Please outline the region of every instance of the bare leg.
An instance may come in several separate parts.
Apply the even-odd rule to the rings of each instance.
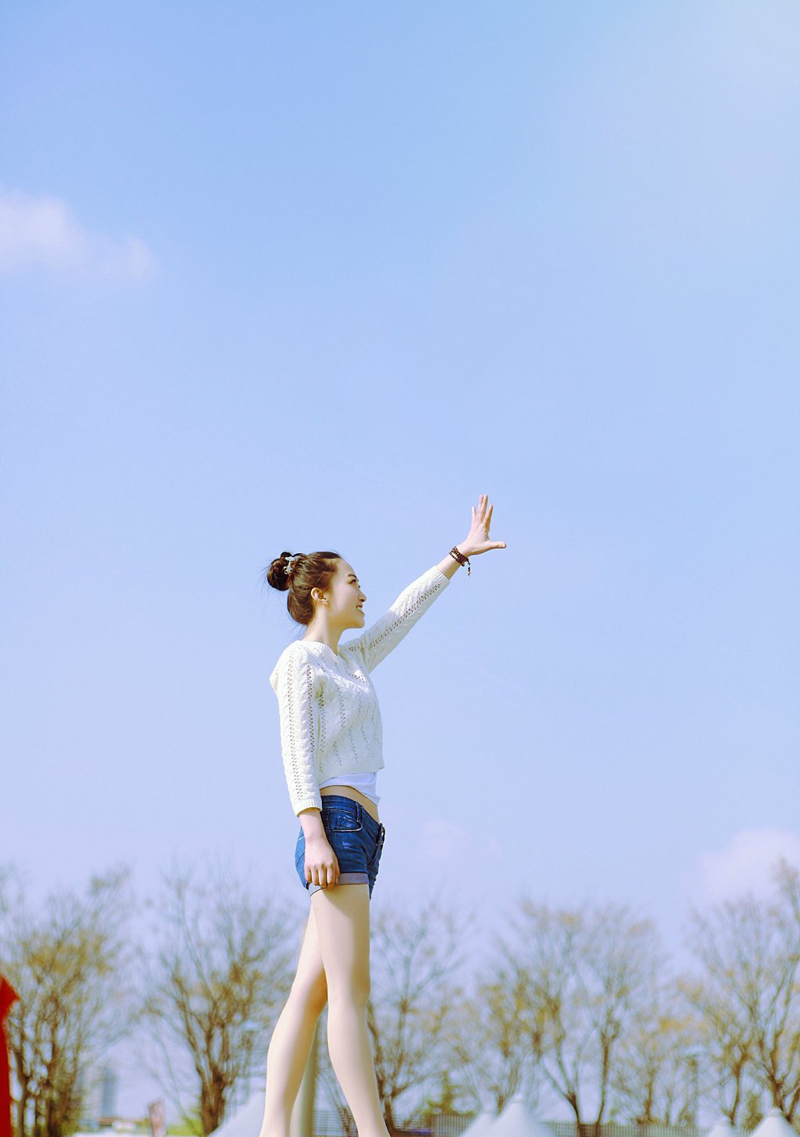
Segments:
[[[327,1002],[327,984],[317,932],[313,904],[309,915],[297,970],[289,997],[275,1025],[268,1050],[266,1089],[264,1117],[259,1137],[289,1137],[291,1116],[309,1056],[318,1019]]]
[[[368,884],[335,885],[315,892],[311,899],[328,988],[328,1046],[332,1065],[356,1124],[359,1137],[389,1137],[379,1098],[372,1051],[366,1019],[366,1005],[370,991],[370,964],[369,897]]]

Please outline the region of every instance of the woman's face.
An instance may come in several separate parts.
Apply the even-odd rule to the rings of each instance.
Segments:
[[[367,598],[361,589],[355,570],[348,562],[340,559],[337,571],[332,580],[329,592],[329,601],[328,606],[329,618],[335,619],[342,628],[361,627],[365,624],[365,615],[362,607]]]

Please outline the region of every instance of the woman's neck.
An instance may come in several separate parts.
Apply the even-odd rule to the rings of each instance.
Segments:
[[[338,655],[338,645],[340,634],[333,635],[329,631],[309,629],[309,633],[302,637],[305,640],[310,640],[323,643],[331,649],[334,653]]]

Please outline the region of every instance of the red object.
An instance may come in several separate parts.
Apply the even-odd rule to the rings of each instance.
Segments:
[[[4,1021],[10,1007],[20,997],[4,977],[0,974],[0,1137],[11,1137],[12,1132],[11,1119],[11,1105],[8,1056],[7,1043],[4,1026]]]

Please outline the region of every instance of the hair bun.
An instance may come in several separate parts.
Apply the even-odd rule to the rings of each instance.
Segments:
[[[270,563],[265,575],[267,583],[278,590],[285,591],[290,587],[292,572],[298,560],[303,554],[294,554],[289,551],[284,551]]]

